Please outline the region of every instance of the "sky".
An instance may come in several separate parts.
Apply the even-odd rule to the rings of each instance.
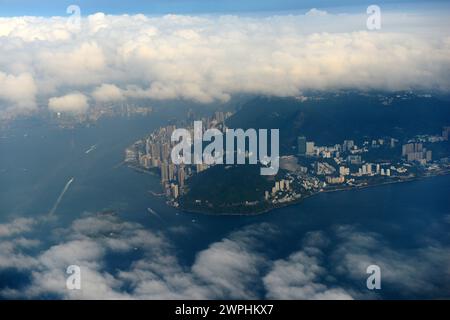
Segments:
[[[126,13],[131,14],[142,13],[150,15],[155,14],[190,14],[213,13],[237,13],[260,12],[293,11],[306,11],[313,7],[318,8],[334,8],[339,11],[339,8],[354,7],[366,7],[371,4],[375,4],[392,8],[408,6],[418,6],[429,3],[431,1],[417,0],[413,1],[409,0],[389,0],[371,1],[349,0],[340,1],[332,0],[306,0],[301,1],[297,0],[223,0],[219,1],[215,0],[151,0],[147,1],[137,0],[121,1],[123,0],[99,0],[95,1],[89,0],[44,0],[40,1],[28,0],[0,0],[0,16],[35,15],[43,16],[62,15],[65,13],[65,9],[70,5],[75,4],[83,8],[84,14],[92,14],[98,12],[102,12],[110,14],[122,14]],[[441,0],[432,2],[443,4],[447,1]]]

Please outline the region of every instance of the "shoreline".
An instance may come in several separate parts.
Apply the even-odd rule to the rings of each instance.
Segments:
[[[294,201],[273,205],[263,210],[246,213],[215,213],[207,210],[195,209],[186,209],[179,206],[179,207],[174,206],[166,202],[166,205],[176,209],[183,213],[196,214],[200,214],[210,216],[256,216],[268,213],[274,210],[283,208],[299,204],[306,199],[317,195],[323,193],[341,192],[346,191],[359,190],[386,185],[418,181],[430,178],[440,176],[450,175],[450,169],[444,169],[437,172],[408,178],[402,178],[392,181],[386,181],[378,183],[354,186],[337,187],[333,189],[323,189],[320,191],[305,195]],[[158,178],[158,174],[149,170],[146,170],[138,166],[128,164],[127,167],[139,173],[147,174]],[[158,193],[152,190],[147,191],[153,196],[158,197],[164,196],[164,193]]]
[[[450,175],[450,168],[433,174],[429,174],[421,176],[417,176],[401,180],[381,182],[382,183],[369,184],[361,186],[348,187],[338,188],[331,190],[323,190],[316,192],[310,194],[300,198],[298,200],[273,206],[264,210],[250,213],[215,213],[202,210],[194,210],[186,209],[178,207],[177,209],[185,213],[196,214],[200,214],[210,216],[256,216],[268,213],[274,210],[291,206],[296,205],[300,203],[306,199],[317,195],[323,193],[342,192],[344,191],[361,190],[369,188],[382,186],[386,185],[404,183],[423,180],[434,177]]]

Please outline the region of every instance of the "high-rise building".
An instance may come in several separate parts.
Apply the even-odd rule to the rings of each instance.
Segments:
[[[219,123],[223,123],[225,120],[225,116],[223,112],[215,112],[215,120]]]
[[[413,153],[414,151],[414,145],[413,143],[409,143],[402,146],[402,156],[407,156],[408,153]]]
[[[163,162],[162,164],[161,162],[161,182],[163,182],[163,183],[168,181],[168,175],[169,177],[168,168],[169,167],[167,162]]]
[[[345,176],[350,174],[350,169],[344,166],[340,166],[339,169],[339,173],[341,176]]]
[[[165,143],[161,145],[161,156],[163,160],[165,160],[169,159],[170,155],[170,145],[169,143]]]
[[[390,141],[390,147],[393,148],[395,147],[396,141],[394,138],[391,138]]]
[[[140,159],[140,163],[144,168],[149,169],[152,165],[151,158],[150,156],[146,154],[147,155],[142,155]]]
[[[347,162],[349,162],[351,164],[357,164],[355,165],[361,164],[361,156],[359,155],[351,155],[347,156]]]
[[[309,155],[314,155],[314,142],[307,142],[306,145],[306,154]]]
[[[151,143],[150,151],[151,149],[151,154],[152,158],[157,159],[161,159],[160,154],[159,148],[159,144],[155,143],[153,143],[152,145]]]
[[[152,139],[148,138],[146,140],[146,147],[145,145],[146,150],[146,154],[151,154],[151,140]]]
[[[429,155],[430,159],[429,161],[427,157],[428,155],[428,151],[424,148],[422,143],[409,143],[402,146],[402,156],[405,157],[408,162],[416,161],[420,162],[424,162],[431,161],[431,152]]]
[[[172,163],[171,162],[168,166],[168,180],[170,181],[174,180],[175,176],[175,165]]]
[[[171,194],[174,199],[177,199],[179,195],[179,191],[178,186],[177,184],[171,184],[170,190],[171,188]]]
[[[298,155],[304,156],[306,153],[306,137],[302,136],[299,136],[297,140],[298,148]]]
[[[443,139],[447,141],[449,137],[450,133],[450,127],[445,127],[443,128],[442,137],[445,138]]]
[[[344,140],[343,147],[342,145],[343,152],[347,152],[351,150],[352,149],[354,145],[354,141],[352,140]]]
[[[205,165],[203,164],[197,164],[196,167],[196,172],[199,173],[205,170]]]
[[[182,189],[184,188],[185,180],[185,171],[183,166],[180,166],[178,170],[178,183],[180,187],[180,189]]]

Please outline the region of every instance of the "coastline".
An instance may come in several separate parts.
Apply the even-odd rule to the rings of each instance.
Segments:
[[[364,185],[338,187],[331,189],[322,189],[319,191],[308,194],[296,200],[288,202],[273,204],[264,209],[246,213],[232,212],[220,212],[216,213],[205,209],[188,209],[181,206],[175,206],[166,201],[166,205],[170,206],[184,213],[199,214],[210,216],[256,216],[268,213],[274,210],[291,206],[296,205],[308,198],[323,193],[327,193],[357,190],[393,184],[403,183],[423,180],[429,178],[440,176],[450,175],[450,169],[443,169],[436,172],[421,175],[407,178],[399,178],[395,180],[375,183],[371,183]],[[160,176],[156,172],[144,169],[138,166],[128,164],[127,167],[139,173],[147,174],[156,177]],[[161,197],[165,195],[164,193],[159,193],[153,190],[148,190],[149,194],[156,197]]]
[[[259,211],[248,213],[215,213],[200,209],[196,210],[189,209],[185,209],[181,207],[175,208],[186,213],[207,215],[210,216],[256,216],[268,213],[274,210],[291,206],[295,205],[300,203],[306,199],[317,195],[322,193],[343,192],[343,191],[360,190],[368,188],[377,187],[386,185],[404,183],[423,180],[434,177],[450,175],[450,169],[446,169],[435,173],[413,177],[401,180],[389,181],[378,183],[369,184],[360,186],[350,186],[333,189],[327,189],[312,193],[304,196],[297,200],[281,204],[273,205],[269,208]]]

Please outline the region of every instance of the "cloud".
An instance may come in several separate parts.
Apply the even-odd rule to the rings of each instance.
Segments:
[[[115,215],[87,215],[74,221],[69,228],[59,229],[55,234],[61,241],[33,254],[26,254],[21,247],[25,243],[18,238],[23,235],[17,232],[15,240],[1,245],[6,248],[1,251],[4,256],[0,255],[0,270],[7,268],[14,268],[22,270],[29,270],[31,277],[30,283],[20,290],[15,288],[0,288],[0,296],[11,298],[37,298],[43,295],[69,299],[204,299],[231,297],[236,298],[254,298],[259,296],[254,292],[255,286],[260,280],[259,270],[264,263],[263,257],[256,251],[258,247],[258,238],[274,232],[269,225],[250,226],[241,231],[234,233],[199,253],[191,267],[181,266],[169,241],[164,235],[146,230],[139,224],[121,221]],[[65,288],[66,267],[73,264],[80,265],[82,272],[82,291],[70,291]],[[130,266],[113,272],[107,265],[107,258],[116,255],[138,253],[135,257],[130,259]],[[1,261],[9,261],[7,265]]]
[[[314,231],[305,233],[298,245],[292,244],[286,256],[270,251],[270,245],[282,232],[268,223],[253,224],[231,233],[198,252],[191,264],[182,263],[178,256],[178,250],[163,231],[150,231],[139,223],[123,221],[113,214],[85,214],[67,227],[54,229],[54,233],[45,233],[49,238],[40,237],[39,241],[30,237],[38,229],[30,220],[19,219],[0,225],[3,237],[0,243],[0,274],[6,270],[14,270],[28,276],[27,282],[16,287],[0,283],[0,298],[31,298],[52,297],[64,299],[311,299],[369,299],[393,295],[397,297],[448,297],[449,261],[449,248],[434,241],[409,249],[395,249],[383,240],[380,234],[362,230],[354,226],[338,226],[327,231]],[[365,288],[366,267],[372,264],[380,265],[382,274],[382,292],[375,294]],[[81,290],[67,290],[65,286],[67,276],[66,267],[73,264],[81,266]],[[116,266],[115,261],[127,262]]]
[[[67,95],[59,97],[53,97],[49,99],[48,106],[49,109],[55,112],[68,113],[83,113],[89,108],[88,99],[84,94],[76,92],[76,93],[67,94]]]
[[[327,15],[328,13],[325,11],[314,8],[313,8],[304,14],[307,16],[316,17],[322,17]]]
[[[412,14],[383,11],[382,29],[373,33],[365,29],[366,13],[333,14],[314,9],[303,15],[287,15],[263,17],[217,16],[186,16],[172,15],[149,17],[141,14],[113,16],[100,13],[82,18],[80,30],[67,27],[67,18],[18,17],[0,18],[0,82],[7,90],[0,90],[0,98],[18,112],[35,107],[37,102],[60,96],[64,92],[80,92],[100,103],[119,101],[129,98],[138,99],[185,99],[203,103],[227,101],[232,95],[244,93],[283,96],[297,95],[306,90],[358,89],[365,90],[437,90],[446,92],[450,91],[450,43],[448,19],[442,19],[443,13],[416,12]]]
[[[448,269],[450,262],[450,248],[434,241],[430,244],[401,251],[395,250],[385,243],[379,234],[363,232],[352,226],[338,226],[336,230],[336,234],[340,240],[340,244],[333,254],[332,258],[338,274],[345,275],[354,280],[361,281],[366,277],[365,272],[367,266],[374,264],[380,266],[384,287],[396,292],[397,295],[406,297],[411,296],[432,296],[439,292],[450,292],[450,273]]]
[[[263,224],[251,226],[233,234],[219,242],[214,243],[207,249],[202,251],[197,255],[196,260],[192,267],[194,274],[207,283],[208,287],[213,291],[213,295],[219,298],[233,297],[233,299],[258,299],[258,288],[262,270],[267,263],[267,259],[263,254],[258,251],[258,243],[263,235],[268,236],[276,232],[269,225]]]
[[[116,86],[112,84],[102,84],[100,87],[96,88],[92,94],[92,95],[96,101],[101,102],[108,102],[121,101],[125,98],[121,89]]]
[[[29,73],[21,73],[17,75],[7,74],[0,71],[0,100],[3,100],[10,105],[5,109],[10,109],[14,108],[19,109],[23,112],[35,109],[36,107],[36,101],[37,87],[34,80],[33,76]]]
[[[327,285],[326,280],[329,275],[329,271],[324,265],[324,252],[321,250],[329,245],[329,240],[323,232],[316,231],[307,233],[303,240],[303,250],[292,253],[288,258],[275,261],[271,269],[263,279],[264,284],[267,291],[266,297],[269,299],[306,299],[329,300],[348,300],[353,299],[352,292],[336,286],[337,285]]]
[[[321,278],[327,274],[327,270],[320,266],[318,258],[313,255],[310,255],[304,252],[297,252],[291,255],[288,259],[275,261],[273,269],[264,277],[264,283],[267,290],[267,298],[272,299],[308,299],[331,300],[347,300],[352,299],[352,295],[340,288],[330,288],[321,283]]]
[[[35,224],[34,220],[30,218],[17,218],[10,222],[11,223],[0,224],[0,238],[3,237],[10,237],[18,234],[22,234],[32,230],[32,228]]]

